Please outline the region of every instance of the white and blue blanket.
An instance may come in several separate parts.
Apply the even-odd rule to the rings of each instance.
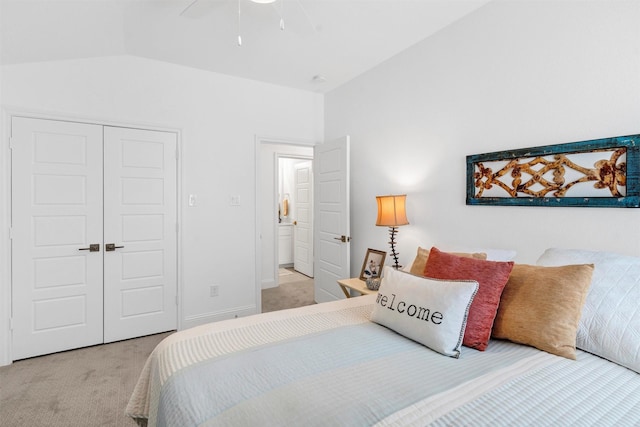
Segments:
[[[161,343],[149,358],[126,412],[140,423],[155,426],[279,426],[460,425],[640,425],[640,374],[580,351],[577,361],[566,360],[529,347],[493,340],[485,353],[466,348],[459,359],[443,356],[368,320],[374,300],[369,296],[211,324],[174,334]]]

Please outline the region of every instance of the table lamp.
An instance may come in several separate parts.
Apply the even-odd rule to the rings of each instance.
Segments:
[[[397,233],[397,227],[400,226],[409,224],[406,215],[405,203],[406,199],[406,195],[390,195],[386,196],[376,196],[378,208],[378,213],[376,222],[376,226],[389,226],[391,253],[395,263],[394,268],[399,270],[401,267],[398,262],[398,254],[395,250],[395,237]]]

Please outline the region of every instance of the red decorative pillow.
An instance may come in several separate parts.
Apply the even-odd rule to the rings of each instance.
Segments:
[[[470,307],[467,324],[464,336],[463,345],[484,351],[488,344],[499,304],[502,292],[508,280],[514,264],[513,262],[502,262],[488,261],[462,257],[443,252],[434,247],[430,251],[428,260],[425,267],[424,276],[432,278],[450,280],[476,280],[479,284],[479,289]]]

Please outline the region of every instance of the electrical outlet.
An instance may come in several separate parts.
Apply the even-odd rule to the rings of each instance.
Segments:
[[[217,285],[211,285],[210,288],[210,297],[217,297],[219,294],[219,286]]]

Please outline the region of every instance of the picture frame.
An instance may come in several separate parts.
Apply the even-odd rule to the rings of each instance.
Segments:
[[[365,280],[371,278],[377,278],[381,276],[381,273],[387,253],[384,251],[368,248],[364,260],[359,278],[361,280]]]
[[[631,135],[536,147],[473,155],[467,156],[467,186],[466,205],[537,206],[584,207],[611,207],[640,208],[640,134]]]

